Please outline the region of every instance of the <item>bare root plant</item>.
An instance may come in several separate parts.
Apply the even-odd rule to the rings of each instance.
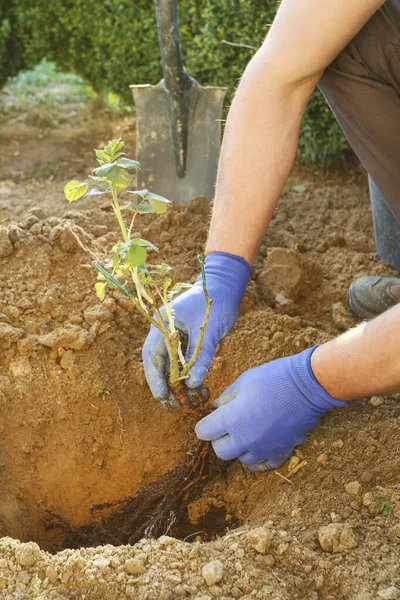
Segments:
[[[163,334],[169,358],[169,368],[168,381],[171,391],[186,415],[193,420],[198,420],[210,412],[203,395],[189,394],[184,382],[200,351],[212,303],[208,293],[203,260],[198,256],[206,305],[206,309],[197,345],[190,359],[186,360],[184,354],[184,340],[175,325],[174,311],[169,302],[190,284],[171,282],[171,267],[166,263],[149,261],[148,256],[158,252],[157,246],[137,235],[137,220],[143,215],[165,213],[170,200],[146,190],[129,190],[135,172],[140,168],[139,163],[126,157],[123,151],[124,143],[121,139],[113,139],[102,150],[95,150],[95,156],[99,164],[88,178],[81,182],[74,179],[65,186],[64,192],[68,202],[74,202],[84,197],[99,196],[108,199],[120,227],[121,239],[111,250],[111,255],[104,265],[96,264],[98,280],[95,286],[99,300],[104,301],[107,289],[118,289],[128,297],[140,314]],[[61,547],[80,545],[89,546],[105,543],[133,543],[144,536],[157,536],[169,531],[174,520],[181,516],[185,499],[200,483],[205,473],[210,473],[209,445],[191,436],[190,444],[184,461],[173,470],[140,489],[136,494],[111,503],[94,505],[90,511],[93,521],[90,525],[77,529],[72,528],[61,516],[47,509],[49,527],[54,527],[54,520],[67,530]],[[121,196],[132,195],[131,201],[121,202]]]

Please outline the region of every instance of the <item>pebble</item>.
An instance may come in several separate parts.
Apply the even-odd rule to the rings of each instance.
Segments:
[[[9,256],[13,251],[13,246],[9,238],[8,231],[6,227],[2,226],[0,226],[0,258],[3,258]]]
[[[357,481],[352,481],[354,482],[346,483],[345,488],[346,492],[350,495],[355,496],[359,495],[361,492],[361,484]]]
[[[333,443],[333,447],[336,448],[340,449],[342,448],[344,444],[343,440],[340,439],[338,440]]]
[[[30,567],[34,565],[36,561],[40,558],[40,549],[38,545],[32,542],[33,543],[24,544],[16,550],[15,556],[17,563],[23,567]]]
[[[324,454],[320,454],[317,458],[317,463],[323,465],[325,465],[327,462],[327,453],[322,453]]]
[[[174,585],[177,585],[181,583],[182,582],[182,578],[180,574],[178,573],[167,573],[165,576],[165,581]]]
[[[146,570],[141,561],[138,560],[134,558],[127,560],[124,565],[124,569],[127,574],[134,575],[139,575],[143,574]]]
[[[51,583],[55,583],[57,580],[58,576],[57,569],[56,569],[50,565],[51,566],[48,566],[45,573],[47,578],[50,582]]]
[[[368,492],[364,494],[362,504],[367,507],[371,506],[374,500],[374,497],[372,493]]]
[[[29,210],[30,215],[31,214],[34,215],[37,219],[41,220],[45,220],[47,218],[47,214],[42,208],[38,207],[35,207]]]
[[[287,543],[282,543],[277,545],[276,552],[279,556],[280,555],[284,554],[289,548],[289,544]]]
[[[106,235],[108,232],[108,227],[104,225],[96,225],[92,228],[92,232],[95,237],[100,237]]]
[[[380,599],[387,600],[395,600],[399,598],[400,598],[400,589],[394,586],[392,586],[381,590],[379,590],[377,594]]]
[[[39,219],[34,215],[33,214],[29,214],[22,220],[21,224],[20,224],[23,229],[29,229],[36,223],[38,223]]]
[[[354,548],[358,546],[357,541],[351,528],[345,524],[337,523],[332,523],[326,526],[322,526],[318,531],[318,540],[323,550],[335,553]]]
[[[378,407],[384,404],[384,400],[382,397],[378,396],[372,396],[369,402],[371,406],[376,407]]]
[[[9,230],[8,231],[8,236],[11,243],[15,244],[15,243],[23,241],[27,236],[28,235],[26,231],[21,228],[17,226],[11,226]]]
[[[208,563],[202,567],[202,575],[204,579],[208,586],[214,585],[219,582],[223,579],[224,572],[223,565],[220,561],[216,560]]]
[[[373,475],[370,471],[363,471],[360,478],[363,483],[368,483],[372,481]]]
[[[251,531],[247,534],[247,540],[250,546],[257,552],[261,554],[265,554],[268,552],[271,542],[272,534],[268,529],[264,528],[259,528]]]

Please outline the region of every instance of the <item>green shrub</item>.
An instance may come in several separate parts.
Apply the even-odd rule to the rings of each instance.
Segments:
[[[91,84],[96,91],[117,93],[127,104],[132,102],[129,83],[157,83],[162,76],[153,0],[44,0],[8,0],[7,17],[0,26],[0,57],[4,66],[5,56],[12,58],[4,73],[9,76],[40,61],[45,56],[56,63],[58,68],[65,71],[74,71]],[[276,0],[180,0],[180,20],[185,64],[189,73],[204,85],[223,85],[229,88],[228,105],[240,77],[255,50],[262,42],[279,4]],[[302,159],[318,167],[324,167],[343,160],[348,146],[326,103],[318,92],[313,97],[306,112],[299,144],[299,154]]]

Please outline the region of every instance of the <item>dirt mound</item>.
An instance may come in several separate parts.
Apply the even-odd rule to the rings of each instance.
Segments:
[[[0,521],[2,534],[50,548],[61,534],[39,505],[46,506],[77,526],[91,523],[89,512],[91,505],[121,499],[181,463],[187,450],[186,441],[192,426],[181,414],[168,414],[149,394],[141,364],[141,348],[147,328],[123,296],[116,290],[100,305],[93,288],[96,276],[93,266],[116,240],[114,221],[106,206],[86,211],[68,209],[62,217],[49,215],[39,206],[16,223],[0,226],[0,433]],[[364,401],[326,415],[291,462],[275,473],[255,474],[232,462],[226,473],[205,487],[197,498],[188,498],[187,516],[193,527],[187,542],[165,537],[130,546],[67,550],[52,556],[32,543],[22,544],[4,536],[0,543],[0,587],[4,598],[158,599],[192,598],[350,599],[394,598],[400,585],[398,569],[399,534],[399,403],[392,397]],[[354,323],[344,309],[345,291],[354,276],[391,272],[375,258],[365,182],[351,179],[329,182],[310,174],[302,176],[308,192],[286,191],[258,257],[238,324],[221,346],[206,381],[214,399],[246,369],[328,339]],[[177,280],[192,281],[197,275],[196,255],[205,242],[209,210],[203,199],[195,199],[186,207],[175,207],[154,222],[145,221],[142,235],[160,247]],[[223,530],[239,520],[247,525],[205,544],[204,518],[214,510],[223,510]]]

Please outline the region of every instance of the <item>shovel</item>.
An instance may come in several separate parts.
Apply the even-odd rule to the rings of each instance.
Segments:
[[[141,168],[138,174],[138,184],[177,203],[187,203],[191,198],[205,196],[209,201],[213,199],[216,180],[221,138],[221,119],[223,102],[226,94],[226,88],[208,86],[204,87],[199,84],[185,72],[181,53],[177,4],[177,0],[156,0],[156,14],[164,77],[157,85],[131,85],[137,114],[137,153]]]

